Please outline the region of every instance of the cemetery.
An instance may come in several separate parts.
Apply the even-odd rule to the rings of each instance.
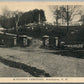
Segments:
[[[55,5],[43,7],[41,10],[39,7],[34,8],[36,9],[31,9],[32,7],[32,4],[29,11],[29,5],[27,4],[25,4],[24,8],[20,9],[23,11],[21,11],[18,9],[17,8],[21,8],[18,6],[19,7],[13,6],[17,9],[15,12],[10,6],[10,9],[6,8],[1,10],[3,11],[2,15],[0,15],[0,67],[0,77],[46,77],[79,77],[77,76],[81,77],[84,76],[84,30],[84,13],[82,9],[80,13],[81,6],[69,5],[65,5],[67,6],[61,5]],[[25,10],[24,12],[22,9],[26,9]],[[82,12],[82,15],[79,14]],[[76,19],[78,20],[76,22],[75,18]],[[78,17],[80,18],[77,19],[77,16]],[[9,7],[10,4],[8,4]],[[11,5],[12,7],[13,5],[13,4]],[[45,7],[46,9],[46,10],[44,9]],[[77,14],[78,12],[78,16]],[[67,70],[66,68],[67,66]]]

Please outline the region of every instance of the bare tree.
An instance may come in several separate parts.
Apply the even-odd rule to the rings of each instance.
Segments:
[[[22,12],[16,11],[11,11],[7,8],[9,7],[4,7],[2,10],[2,16],[5,18],[15,18],[15,26],[16,24],[15,29],[17,33],[18,31],[18,26],[19,20],[22,14]]]
[[[14,11],[13,14],[15,18],[16,30],[15,28],[16,32],[18,32],[18,26],[20,18],[22,14],[22,12],[16,11]]]
[[[58,9],[58,5],[56,9],[54,12],[55,17],[57,26],[58,29],[58,23],[59,25],[58,21],[60,18],[59,13],[60,15],[60,10]]]
[[[10,18],[15,16],[15,12],[17,11],[11,11],[8,7],[4,7],[3,9],[2,7],[2,16],[4,16],[6,18]]]
[[[82,23],[83,26],[84,24],[84,15],[81,15],[81,17],[79,21],[83,22]]]
[[[69,25],[72,20],[73,20],[74,16],[79,14],[80,12],[78,8],[81,6],[69,5],[65,5],[67,6],[61,6],[60,9],[61,18],[63,18],[67,24],[67,33],[69,30]]]
[[[8,7],[4,7],[3,9],[2,7],[2,14],[5,18],[9,18],[10,16],[10,9],[9,11]]]
[[[49,6],[54,16],[57,27],[58,29],[58,23],[59,25],[58,21],[61,17],[60,16],[60,12],[58,4],[57,6]]]
[[[75,5],[67,5],[59,6],[53,5],[55,6],[50,6],[50,8],[52,11],[56,21],[57,27],[59,23],[58,22],[59,19],[63,20],[62,21],[63,24],[65,22],[67,25],[67,33],[69,29],[70,21],[71,23],[75,15],[80,14],[80,9],[79,11],[80,7],[81,6]]]

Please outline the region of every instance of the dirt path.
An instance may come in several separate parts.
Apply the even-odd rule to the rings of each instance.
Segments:
[[[32,49],[38,48],[42,45],[42,41],[38,39],[32,39],[32,42],[30,46],[28,47],[30,48],[34,48]]]
[[[45,76],[49,77],[47,76],[56,77],[84,77],[84,59],[80,59],[68,56],[63,56],[51,53],[52,52],[58,52],[54,50],[55,51],[51,50],[41,49],[39,47],[41,43],[39,43],[39,41],[34,44],[33,43],[30,47],[22,48],[18,47],[12,48],[0,48],[0,77],[28,77],[37,76],[37,77],[41,76],[45,77]]]
[[[37,68],[37,67],[32,67],[32,66],[30,66],[28,64],[27,65],[21,62],[20,59],[18,57],[16,57],[14,55],[18,56],[16,54],[14,54],[14,52],[12,52],[10,51],[10,49],[4,48],[6,50],[7,50],[5,53],[3,51],[0,57],[0,62],[10,67],[12,67],[12,68],[20,69],[20,70],[23,70],[25,72],[29,73],[31,76],[40,77],[42,76],[42,77],[50,77],[50,75],[43,70]],[[32,40],[32,45],[31,46],[27,48],[27,52],[30,52],[31,51],[33,53],[33,52],[41,51],[41,49],[39,48],[41,46],[42,43],[40,40],[34,39],[34,40]],[[19,52],[16,52],[15,50],[17,49],[17,47],[16,48],[13,48],[14,51],[15,51],[15,53],[17,53],[17,54],[22,53],[20,51],[25,51],[26,50],[26,48],[21,48],[21,49],[19,48],[19,50],[18,50]],[[3,48],[1,49],[2,50]],[[43,49],[42,49],[43,50]],[[11,53],[10,53],[11,52]],[[13,55],[12,54],[13,54]],[[4,55],[4,56],[3,55]],[[3,57],[2,56],[3,56]],[[11,60],[12,59],[12,60]],[[19,60],[19,61],[18,61]]]

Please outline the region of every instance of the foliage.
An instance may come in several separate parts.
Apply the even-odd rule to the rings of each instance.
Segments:
[[[0,17],[0,23],[2,27],[6,28],[10,28],[18,26],[22,26],[29,23],[35,23],[33,22],[38,23],[39,21],[39,13],[40,15],[40,20],[41,22],[46,21],[45,15],[43,10],[34,9],[34,10],[23,13],[18,12],[18,15],[15,11],[15,15],[13,12],[14,15],[11,17],[12,16],[8,17],[7,15],[8,13]],[[11,12],[11,14],[12,14],[12,13]],[[6,18],[6,16],[7,16],[7,17]]]

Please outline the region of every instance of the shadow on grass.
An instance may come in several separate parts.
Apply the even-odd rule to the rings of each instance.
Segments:
[[[67,51],[61,50],[57,51],[59,52],[52,52],[50,53],[56,54],[63,55],[61,56],[73,57],[77,58],[84,59],[84,51],[71,50],[65,50]]]
[[[40,76],[45,77],[50,77],[50,75],[43,70],[37,69],[36,67],[32,67],[25,64],[19,62],[15,62],[4,58],[0,57],[0,62],[10,67],[17,68],[22,70],[26,72],[31,74],[32,76],[37,77],[42,77]]]

